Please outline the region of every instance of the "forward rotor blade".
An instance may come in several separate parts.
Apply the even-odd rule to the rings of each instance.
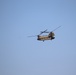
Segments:
[[[46,33],[50,33],[48,32],[43,32]]]
[[[43,33],[47,31],[47,29],[43,31],[40,32]]]
[[[35,37],[39,35],[34,35],[32,36],[27,36],[30,37]]]
[[[46,29],[47,30],[41,31],[40,35],[43,33],[48,33],[46,31],[48,30]]]
[[[48,31],[47,30],[47,29],[43,31],[44,32]]]

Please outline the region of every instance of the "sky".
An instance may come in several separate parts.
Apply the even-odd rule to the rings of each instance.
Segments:
[[[74,0],[0,0],[0,75],[76,75],[76,1]],[[37,37],[28,38],[27,36],[40,34],[40,30],[41,31],[48,29],[48,31],[51,31],[57,27],[60,26],[61,26],[59,29],[54,32],[55,34],[55,39],[51,41],[52,40],[41,42],[43,41],[37,41]]]

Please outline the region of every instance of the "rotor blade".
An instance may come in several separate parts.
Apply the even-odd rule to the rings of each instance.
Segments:
[[[48,31],[47,30],[47,29],[43,31],[44,32]]]
[[[35,37],[39,35],[34,35],[32,36],[27,36],[30,37]]]
[[[58,28],[57,26],[57,28],[52,31],[54,31],[61,27],[60,25]]]
[[[43,34],[42,33],[46,33],[47,29],[43,31],[41,31],[41,32],[39,35]]]
[[[50,33],[48,32],[42,32],[45,33]]]
[[[47,32],[43,32],[45,33],[49,33],[49,31]]]

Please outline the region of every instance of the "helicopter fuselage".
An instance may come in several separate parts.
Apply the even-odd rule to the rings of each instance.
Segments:
[[[55,35],[53,31],[54,31],[61,27],[60,25],[59,27],[58,27],[50,32],[47,31],[47,29],[43,31],[40,31],[42,32],[38,35],[33,36],[29,36],[29,37],[33,37],[37,36],[37,40],[42,41],[48,40],[52,40],[56,38],[54,37]],[[47,35],[40,35],[44,33],[50,33]]]
[[[37,40],[42,41],[47,40],[51,40],[55,38],[55,37],[43,36],[38,36]]]

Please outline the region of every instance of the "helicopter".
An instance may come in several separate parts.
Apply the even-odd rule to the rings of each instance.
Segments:
[[[55,36],[54,31],[61,27],[61,26],[58,27],[54,29],[54,30],[49,32],[48,30],[47,32],[47,29],[43,31],[40,32],[40,34],[33,36],[27,36],[29,37],[33,37],[37,36],[37,40],[39,41],[43,41],[44,42],[46,40],[51,40],[55,39]],[[48,35],[41,35],[44,33],[48,33]]]

